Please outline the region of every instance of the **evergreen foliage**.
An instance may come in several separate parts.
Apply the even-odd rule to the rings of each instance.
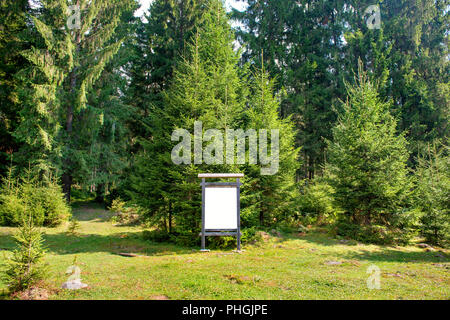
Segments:
[[[378,226],[392,228],[400,226],[402,220],[397,217],[407,214],[402,210],[408,207],[408,199],[411,195],[412,182],[408,175],[406,164],[408,158],[407,145],[404,134],[397,134],[397,120],[389,113],[390,104],[382,102],[379,97],[375,86],[368,78],[360,63],[359,73],[354,86],[348,86],[348,100],[342,105],[343,110],[339,115],[338,125],[333,129],[333,141],[329,143],[329,163],[328,167],[331,185],[334,189],[334,197],[338,205],[344,211],[341,220],[346,221],[356,226],[373,227]]]
[[[9,173],[3,184],[0,194],[0,225],[7,226],[17,226],[21,224],[28,214],[33,218],[33,225],[40,226],[56,226],[69,218],[71,214],[69,206],[65,202],[61,188],[53,178],[49,178],[39,182],[36,175],[29,168],[21,178],[14,179],[12,175],[12,168],[10,168]]]
[[[193,131],[195,121],[202,121],[204,129],[212,128],[223,129],[229,127],[242,107],[242,99],[239,93],[241,87],[236,67],[238,59],[232,45],[233,35],[220,1],[214,1],[204,15],[204,22],[191,41],[186,58],[178,63],[171,86],[163,95],[165,105],[164,109],[155,108],[150,115],[153,133],[150,139],[142,141],[144,151],[137,157],[135,169],[131,177],[131,196],[144,211],[145,215],[155,221],[165,230],[172,232],[175,224],[179,233],[187,232],[189,236],[198,232],[200,224],[198,181],[196,174],[206,170],[213,170],[204,166],[178,166],[172,163],[171,152],[175,144],[171,142],[171,134],[175,129],[182,128]],[[215,166],[215,169],[230,173],[230,168],[226,166]]]
[[[296,194],[295,181],[295,171],[297,167],[297,150],[293,147],[295,134],[291,122],[287,120],[280,120],[278,114],[279,103],[273,92],[273,82],[263,70],[256,73],[250,83],[244,82],[244,75],[238,71],[238,55],[233,49],[234,38],[221,3],[217,1],[212,3],[209,11],[205,13],[202,23],[187,49],[189,53],[176,67],[172,84],[168,90],[163,93],[165,104],[164,110],[155,109],[152,115],[154,135],[149,139],[142,142],[144,150],[138,158],[132,179],[131,195],[147,216],[160,222],[162,229],[170,231],[175,227],[181,239],[185,238],[193,239],[192,235],[197,233],[200,227],[200,198],[197,174],[201,172],[246,172],[244,183],[250,187],[243,195],[243,201],[247,204],[243,217],[243,224],[248,227],[258,224],[272,224],[288,216],[294,209],[292,204]],[[253,165],[231,165],[220,159],[224,164],[209,165],[192,163],[178,166],[171,162],[171,152],[175,144],[170,143],[172,131],[182,128],[192,132],[196,121],[202,121],[204,134],[209,129],[219,129],[224,134],[226,129],[255,129],[280,129],[280,159],[279,172],[272,176],[261,176],[261,166]]]
[[[379,29],[368,28],[366,8],[377,3],[370,0],[246,0],[246,9],[226,14],[223,0],[153,0],[144,20],[134,16],[140,0],[2,0],[0,4],[0,181],[0,225],[18,226],[30,214],[36,226],[55,226],[70,217],[70,209],[61,197],[60,180],[66,201],[70,202],[72,188],[101,202],[132,201],[145,218],[158,227],[153,237],[191,245],[197,238],[200,222],[199,172],[243,172],[242,207],[242,224],[250,235],[258,228],[275,228],[298,221],[322,224],[337,221],[338,232],[355,238],[377,242],[406,242],[418,232],[434,245],[448,244],[448,151],[445,147],[431,148],[429,144],[439,140],[447,146],[449,114],[448,0],[383,0],[378,3],[381,10],[381,25]],[[264,138],[261,129],[268,129],[268,141],[279,130],[280,152],[276,174],[265,175],[271,164],[249,162],[251,151],[246,151],[246,162],[216,164],[230,156],[213,142],[221,142],[211,129],[219,130],[226,145],[226,130],[255,130],[258,138]],[[203,143],[202,165],[192,159],[176,166],[171,157],[173,148],[181,141],[172,141],[172,133],[179,128],[193,133],[195,122],[202,122],[202,135],[212,139]],[[70,29],[67,23],[72,5],[81,7],[80,29]],[[15,165],[17,178],[7,172],[8,165]],[[214,241],[217,246],[226,246],[230,239]],[[31,162],[33,174],[26,170]],[[212,154],[211,162],[204,156]]]
[[[0,3],[0,176],[7,175],[7,167],[10,162],[10,154],[18,151],[21,145],[19,141],[15,138],[13,134],[20,122],[20,118],[19,114],[20,108],[19,90],[21,83],[15,76],[18,71],[28,66],[26,59],[20,55],[20,51],[24,49],[29,45],[27,42],[21,41],[20,36],[27,31],[26,17],[29,7],[27,0],[5,0]]]
[[[37,44],[20,53],[32,64],[31,68],[21,70],[20,76],[26,84],[22,89],[24,105],[20,115],[25,119],[21,123],[15,133],[26,145],[25,151],[31,161],[40,163],[46,171],[55,168],[62,170],[63,189],[66,195],[66,199],[70,202],[70,191],[74,176],[78,171],[82,171],[87,160],[88,150],[80,137],[83,132],[82,125],[89,115],[88,93],[99,78],[108,63],[118,51],[123,40],[114,37],[116,29],[121,22],[123,13],[133,9],[134,0],[118,1],[95,1],[77,0],[72,3],[80,7],[82,17],[79,29],[69,29],[67,25],[69,3],[64,0],[43,0],[36,3],[37,7],[31,16],[33,28],[29,31],[38,39]],[[97,124],[103,124],[99,116],[97,111]]]
[[[428,153],[420,157],[418,161],[419,165],[416,173],[417,179],[416,202],[422,213],[421,220],[421,234],[424,235],[427,241],[433,244],[445,246],[449,244],[450,237],[450,161],[448,153],[449,149],[445,146],[438,148],[435,143],[432,148],[429,146]]]
[[[40,280],[44,278],[47,270],[42,261],[45,254],[44,241],[42,237],[42,233],[39,228],[35,226],[33,219],[33,215],[30,210],[33,207],[31,202],[26,201],[24,204],[24,210],[25,214],[22,217],[22,221],[14,237],[17,247],[11,254],[13,255],[6,260],[5,269],[3,270],[2,279],[7,285],[10,292],[17,292],[28,288]]]
[[[280,98],[274,95],[275,82],[271,80],[263,65],[262,69],[254,72],[249,84],[250,90],[247,106],[242,117],[248,119],[245,130],[251,129],[256,130],[265,129],[269,131],[275,129],[279,130],[279,169],[273,174],[261,175],[261,167],[267,167],[261,163],[257,165],[247,165],[245,169],[246,176],[245,180],[246,186],[243,190],[243,202],[242,221],[246,226],[270,226],[287,219],[297,213],[296,200],[299,194],[296,182],[296,172],[300,165],[298,157],[299,149],[294,147],[296,131],[290,118],[280,119],[279,113],[280,105]],[[259,140],[259,148],[261,148],[261,140]],[[267,146],[268,150],[271,150],[271,146]]]

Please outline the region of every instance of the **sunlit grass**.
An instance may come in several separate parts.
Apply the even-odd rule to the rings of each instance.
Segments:
[[[429,252],[417,247],[389,247],[359,244],[355,242],[343,243],[330,238],[326,234],[314,233],[301,237],[272,238],[260,246],[244,246],[245,251],[241,253],[214,250],[208,253],[201,253],[195,248],[184,248],[169,244],[150,243],[142,239],[142,228],[135,226],[117,226],[109,221],[110,213],[98,207],[86,207],[80,206],[74,209],[74,215],[80,222],[79,234],[75,236],[66,234],[67,226],[44,230],[48,253],[45,259],[50,268],[50,276],[45,282],[52,293],[50,299],[155,299],[165,296],[170,299],[450,299],[449,253],[444,250]],[[86,289],[71,291],[59,289],[62,283],[67,280],[66,269],[72,264],[76,256],[77,265],[82,269],[82,281],[90,286]],[[14,228],[0,227],[0,262],[4,261],[5,257],[14,246],[12,235]],[[373,264],[377,265],[382,271],[380,290],[371,290],[366,287],[367,276],[366,269]],[[133,253],[145,256],[132,258],[120,256],[120,252]],[[0,282],[0,291],[6,291],[6,286]],[[341,264],[326,264],[331,261]]]

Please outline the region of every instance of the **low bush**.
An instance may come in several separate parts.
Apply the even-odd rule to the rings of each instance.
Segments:
[[[140,215],[138,214],[138,210],[134,207],[130,207],[126,205],[126,203],[119,198],[113,200],[109,210],[116,214],[110,220],[115,223],[126,224],[134,224],[140,222]]]
[[[389,227],[382,225],[360,225],[344,221],[340,221],[335,224],[335,235],[338,236],[355,240],[365,243],[369,243],[381,245],[404,245],[408,244],[414,233],[411,233],[406,230],[401,229],[397,227]]]
[[[333,188],[324,181],[320,179],[316,179],[304,187],[298,202],[302,222],[307,225],[312,224],[323,224],[335,220],[338,211],[334,206],[333,201]]]
[[[17,226],[21,224],[24,217],[25,212],[32,215],[33,223],[37,226],[48,226],[53,227],[67,220],[71,215],[70,207],[66,203],[60,186],[55,181],[45,182],[38,182],[29,176],[21,179],[17,182],[12,184],[11,179],[7,179],[0,192],[0,225],[7,226]]]
[[[167,231],[159,229],[155,229],[153,230],[148,230],[144,231],[142,236],[144,240],[160,243],[166,242],[167,243],[171,243],[187,247],[194,247],[200,245],[200,238],[199,233],[181,233],[177,232],[170,234]],[[229,249],[236,248],[236,237],[207,237],[207,247],[211,249]],[[262,241],[261,235],[255,227],[250,228],[241,229],[241,244],[256,244]]]

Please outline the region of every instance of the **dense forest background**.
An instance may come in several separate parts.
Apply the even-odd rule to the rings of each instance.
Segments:
[[[32,197],[38,223],[51,225],[69,216],[63,202],[52,203],[62,191],[67,202],[90,196],[109,206],[119,199],[135,209],[161,232],[163,237],[188,244],[197,239],[200,216],[197,172],[244,172],[242,224],[246,229],[301,226],[308,224],[332,225],[334,233],[375,242],[406,242],[416,235],[423,235],[431,242],[445,244],[450,238],[450,185],[448,148],[450,95],[448,39],[449,27],[449,0],[279,0],[275,1],[247,0],[245,11],[227,11],[220,0],[154,0],[143,20],[134,15],[140,4],[135,0],[2,0],[0,6],[0,174],[3,180],[0,210],[0,222],[6,224],[19,223],[20,199]],[[193,132],[194,121],[202,121],[205,129],[280,129],[280,167],[277,175],[261,175],[259,166],[251,163],[235,165],[174,165],[171,159],[173,129],[184,128]],[[381,11],[381,28],[369,29],[365,9],[378,4]],[[72,14],[71,4],[81,8],[80,28],[69,29],[67,21]]]

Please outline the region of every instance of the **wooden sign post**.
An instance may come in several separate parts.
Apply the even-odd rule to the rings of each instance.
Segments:
[[[206,236],[236,236],[237,240],[237,251],[241,250],[240,215],[240,185],[241,187],[240,178],[244,178],[244,174],[199,174],[198,177],[202,179],[202,230],[200,234],[201,238],[201,251],[210,251],[205,248]],[[226,179],[235,178],[237,182],[206,182],[207,178]]]

